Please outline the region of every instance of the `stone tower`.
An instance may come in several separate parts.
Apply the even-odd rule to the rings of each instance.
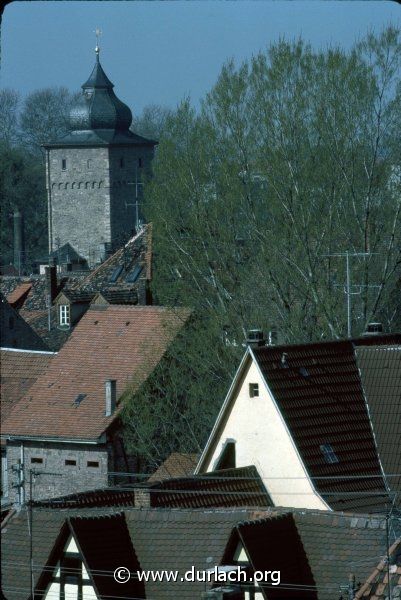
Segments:
[[[69,243],[78,254],[86,260],[89,266],[93,266],[103,260],[107,253],[126,241],[141,221],[142,182],[149,175],[156,142],[137,135],[129,130],[133,118],[130,109],[117,98],[113,90],[113,85],[104,72],[99,59],[99,48],[96,46],[96,62],[90,77],[82,86],[82,99],[70,112],[70,132],[65,136],[43,145],[46,151],[46,174],[48,201],[49,253]]]

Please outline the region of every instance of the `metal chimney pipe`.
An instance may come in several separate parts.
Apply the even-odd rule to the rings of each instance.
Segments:
[[[24,247],[23,224],[23,217],[21,211],[15,208],[13,216],[14,240],[14,267],[18,270],[18,274],[20,275],[24,265]]]
[[[116,380],[110,379],[105,380],[105,416],[111,416],[114,412],[116,405]]]

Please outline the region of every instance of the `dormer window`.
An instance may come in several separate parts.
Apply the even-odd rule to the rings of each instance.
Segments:
[[[67,162],[65,158],[63,158],[61,162],[61,167],[64,172],[67,168]]]
[[[324,459],[327,464],[334,464],[339,462],[339,460],[332,447],[330,444],[324,444],[320,446],[320,449],[323,455]]]
[[[59,310],[59,321],[61,326],[70,326],[70,306],[68,305],[60,305]]]

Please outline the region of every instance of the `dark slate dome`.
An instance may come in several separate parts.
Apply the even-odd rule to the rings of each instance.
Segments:
[[[92,72],[88,79],[82,86],[83,91],[81,101],[70,111],[70,127],[72,131],[95,130],[108,130],[127,131],[132,123],[132,113],[128,106],[121,102],[116,96],[113,90],[114,86],[106,75],[100,63],[98,49],[96,55],[96,62]]]

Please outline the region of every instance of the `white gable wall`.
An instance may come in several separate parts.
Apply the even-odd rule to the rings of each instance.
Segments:
[[[213,471],[227,438],[236,440],[236,467],[255,465],[273,502],[277,506],[295,507],[319,509],[328,509],[327,505],[314,490],[303,464],[273,397],[264,380],[256,363],[249,358],[245,363],[243,373],[237,386],[232,391],[233,395],[229,404],[219,426],[214,430],[211,450],[203,458],[202,472]],[[249,398],[249,383],[259,383],[259,397]]]

